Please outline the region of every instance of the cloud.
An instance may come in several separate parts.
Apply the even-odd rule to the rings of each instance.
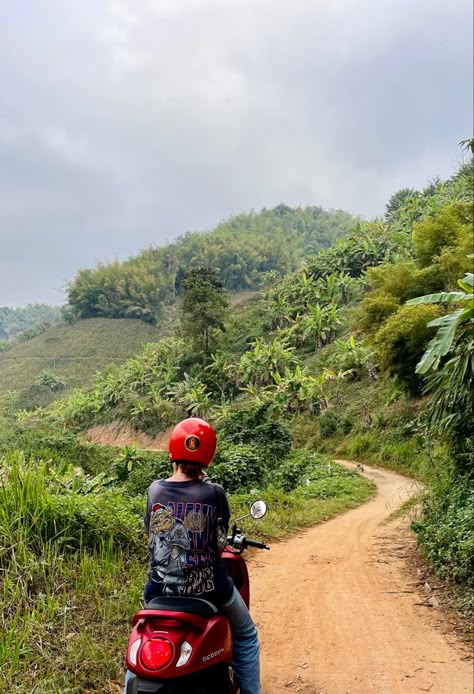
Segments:
[[[234,212],[278,204],[320,204],[369,215],[380,214],[389,195],[400,186],[419,186],[436,174],[449,175],[457,165],[456,142],[470,135],[472,111],[472,8],[469,0],[341,0],[332,3],[309,0],[168,0],[43,0],[26,0],[6,5],[0,31],[0,305],[39,300],[62,301],[61,286],[79,267],[131,254],[150,243],[162,243],[187,230],[209,228]]]

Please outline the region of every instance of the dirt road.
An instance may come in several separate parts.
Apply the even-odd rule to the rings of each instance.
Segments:
[[[420,599],[399,555],[404,551],[395,523],[383,523],[415,490],[414,482],[394,473],[365,467],[365,474],[377,484],[378,494],[373,501],[282,543],[274,544],[270,552],[260,553],[251,566],[252,594],[252,613],[259,627],[262,646],[262,674],[264,694],[300,692],[306,694],[407,694],[425,692],[432,694],[471,694],[473,690],[472,664],[453,636],[446,635],[439,626],[440,612],[419,604]]]

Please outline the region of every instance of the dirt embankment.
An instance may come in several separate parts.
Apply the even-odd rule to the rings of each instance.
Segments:
[[[427,606],[426,597],[421,595],[415,581],[406,570],[406,533],[402,541],[400,533],[405,524],[399,521],[386,522],[391,514],[416,491],[414,482],[394,473],[365,467],[365,474],[377,484],[378,494],[375,500],[284,542],[274,544],[270,552],[258,554],[251,566],[252,612],[258,625],[262,646],[262,677],[264,694],[298,692],[306,694],[412,694],[473,694],[473,670],[470,655],[449,631],[446,617],[440,609]]]
[[[137,431],[128,423],[120,421],[116,421],[108,424],[98,425],[90,428],[84,435],[86,439],[94,443],[105,445],[121,447],[126,446],[130,446],[136,443],[138,448],[161,451],[167,450],[170,437],[172,431],[172,427],[167,429],[156,436],[151,436],[145,433]]]

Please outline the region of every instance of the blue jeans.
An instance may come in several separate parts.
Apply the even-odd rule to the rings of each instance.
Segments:
[[[233,636],[233,667],[240,684],[240,694],[261,694],[260,674],[259,645],[257,630],[253,622],[247,607],[240,594],[235,587],[233,593],[229,601],[220,607],[221,611],[229,620]],[[125,682],[124,694],[126,694],[127,681],[133,676],[131,672],[127,671]]]
[[[246,605],[235,586],[233,593],[229,601],[221,606],[220,610],[229,620],[233,636],[233,667],[240,684],[240,694],[261,694],[259,653],[260,649],[257,630]]]

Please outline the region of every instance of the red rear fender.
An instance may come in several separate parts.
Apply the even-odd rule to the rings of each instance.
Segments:
[[[155,610],[142,610],[133,617],[134,626],[130,638],[127,651],[127,667],[139,677],[147,679],[170,679],[185,676],[204,669],[219,662],[224,662],[230,666],[232,659],[232,642],[230,628],[226,618],[220,615],[207,620],[193,614]],[[170,662],[158,670],[149,670],[141,660],[142,649],[146,642],[153,638],[166,639],[171,644],[173,653]],[[192,653],[184,666],[176,667],[181,655],[184,641],[192,647]]]

